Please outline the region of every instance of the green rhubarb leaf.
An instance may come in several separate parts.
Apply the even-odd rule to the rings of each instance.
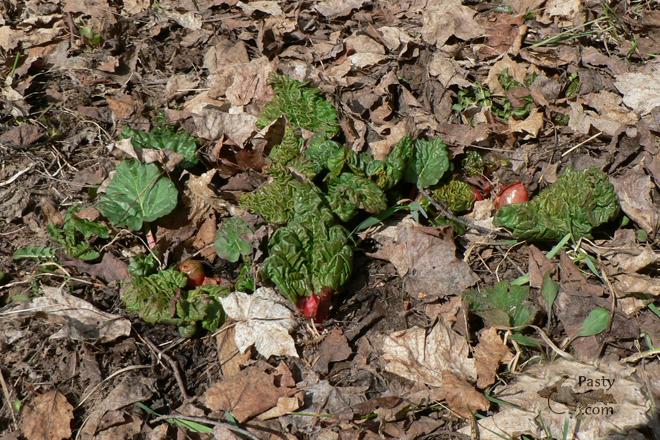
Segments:
[[[590,236],[593,229],[616,218],[619,214],[619,205],[615,191],[606,174],[594,167],[583,171],[567,170],[555,183],[540,192],[540,194],[528,202],[504,206],[495,215],[494,224],[509,229],[514,237],[533,241],[546,242],[559,241],[567,234],[571,234],[574,240]]]
[[[471,210],[475,200],[474,192],[469,184],[465,182],[457,180],[453,180],[432,191],[432,197],[436,200],[444,204],[448,209],[454,213],[462,213]]]
[[[134,160],[124,160],[117,168],[116,173],[102,198],[97,205],[100,212],[116,226],[121,227],[125,226],[134,231],[140,230],[145,222],[151,222],[168,214],[176,208],[178,192],[173,183],[166,177],[162,176],[157,166],[153,164],[143,164]]]
[[[236,262],[242,257],[250,256],[252,252],[252,245],[250,241],[250,237],[253,231],[250,225],[240,218],[232,217],[224,220],[218,229],[215,242],[215,248],[218,256],[230,262]]]
[[[80,218],[76,214],[80,211],[80,206],[73,206],[67,210],[62,227],[60,227],[50,224],[47,227],[49,234],[54,242],[58,244],[68,256],[86,261],[96,260],[100,257],[100,253],[93,247],[89,240],[96,238],[109,238],[109,231],[107,227],[101,223]]]
[[[406,181],[416,184],[420,188],[425,188],[437,184],[444,174],[448,171],[450,166],[448,153],[445,144],[439,139],[432,139],[430,140],[416,140],[414,143],[414,154],[412,158],[408,163],[405,173]]]
[[[294,127],[304,129],[324,136],[329,139],[335,136],[340,131],[336,112],[332,104],[322,97],[319,90],[306,84],[283,75],[274,75],[270,81],[275,93],[275,98],[265,106],[257,122],[258,127],[263,128],[282,116],[286,117],[288,123]]]
[[[377,214],[387,208],[387,200],[384,192],[373,182],[366,178],[350,173],[343,173],[335,179],[331,180],[328,186],[328,201],[333,211],[342,221],[347,222],[361,209],[373,214]]]
[[[150,324],[160,323],[173,324],[179,323],[175,316],[176,297],[178,292],[187,285],[187,279],[185,275],[173,269],[168,269],[146,277],[134,277],[122,288],[121,297],[127,310],[138,314],[141,319]]]
[[[370,178],[375,179],[376,184],[383,190],[388,190],[398,184],[405,174],[407,166],[413,156],[414,152],[413,142],[411,136],[406,136],[396,144],[385,160],[376,160],[366,161],[365,171]]]
[[[182,168],[188,168],[198,164],[197,151],[198,146],[196,139],[185,131],[177,131],[173,126],[169,125],[165,122],[164,117],[161,117],[154,128],[149,132],[127,128],[122,131],[121,138],[129,138],[134,148],[141,149],[150,149],[169,150],[183,155]]]
[[[213,332],[219,328],[225,320],[226,316],[221,304],[220,299],[232,293],[228,288],[217,285],[204,285],[197,288],[184,294],[182,299],[176,304],[177,316],[183,323],[199,323],[203,329]]]
[[[158,270],[160,263],[152,253],[148,253],[141,255],[137,255],[129,259],[128,270],[129,274],[134,277],[146,276],[154,274]]]

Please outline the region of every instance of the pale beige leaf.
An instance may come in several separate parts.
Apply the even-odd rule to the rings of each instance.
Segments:
[[[564,423],[568,423],[568,432],[573,433],[573,438],[595,439],[618,438],[617,433],[632,436],[634,427],[648,426],[652,417],[652,403],[646,394],[645,387],[632,376],[634,369],[628,369],[617,363],[609,365],[603,364],[599,367],[561,359],[551,363],[534,366],[516,377],[514,381],[494,389],[493,394],[499,396],[506,396],[505,400],[513,405],[505,406],[495,415],[479,420],[481,440],[500,440],[502,434],[507,437],[523,435],[530,435],[539,438],[563,438],[565,430]],[[598,397],[584,402],[582,414],[576,414],[575,408],[547,397],[542,397],[538,392],[554,386],[561,386],[564,395],[578,395],[584,398],[590,394]],[[465,434],[470,434],[469,426],[459,431]],[[547,433],[538,421],[542,420]],[[587,406],[590,408],[588,413],[584,410]]]
[[[650,64],[646,73],[640,72],[635,72],[623,73],[616,76],[615,86],[623,95],[623,102],[629,107],[639,114],[644,115],[649,113],[655,108],[660,106],[660,64],[657,60]]]
[[[469,347],[464,338],[439,320],[427,335],[426,329],[416,327],[396,332],[386,336],[383,341],[383,360],[386,370],[410,380],[441,388],[444,383],[442,372],[448,370],[460,377],[473,382],[476,378],[475,360],[469,357]]]
[[[263,287],[258,289],[251,295],[241,292],[234,292],[221,300],[224,309],[228,316],[237,322],[235,328],[235,339],[236,345],[241,353],[245,352],[249,347],[254,345],[257,351],[266,358],[274,355],[279,356],[289,356],[298,357],[293,340],[289,333],[296,327],[293,311],[287,307],[284,298],[276,293],[273,289]]]

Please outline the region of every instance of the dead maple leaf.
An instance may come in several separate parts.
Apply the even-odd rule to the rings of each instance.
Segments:
[[[335,362],[342,361],[348,358],[352,353],[352,351],[348,344],[346,336],[342,333],[340,329],[335,329],[326,336],[318,347],[318,358],[313,366],[314,370],[327,375],[330,363]]]
[[[443,46],[451,36],[455,36],[460,39],[466,41],[483,35],[483,29],[473,18],[476,12],[475,10],[463,5],[460,0],[433,0],[428,3],[423,10],[421,35],[424,41],[439,48]]]
[[[72,434],[70,424],[73,417],[73,407],[62,393],[56,390],[51,391],[38,395],[29,403],[25,407],[22,413],[21,430],[24,436],[31,440],[58,440],[70,438]]]
[[[394,226],[389,226],[373,235],[374,239],[381,245],[379,250],[368,255],[373,257],[390,261],[396,268],[400,276],[405,277],[407,291],[413,296],[420,299],[426,299],[460,293],[477,282],[478,278],[466,263],[455,256],[455,244],[450,237],[440,237],[428,234],[423,229],[408,221],[404,221]]]
[[[241,353],[245,352],[250,346],[254,345],[257,351],[266,358],[274,355],[279,356],[289,356],[298,357],[293,340],[289,333],[296,327],[294,313],[286,304],[284,298],[276,293],[273,289],[263,287],[258,289],[251,295],[241,292],[234,292],[221,300],[223,308],[229,317],[236,321],[235,330],[235,339],[236,345]]]
[[[498,334],[495,328],[490,327],[481,332],[479,338],[479,342],[475,349],[475,358],[477,374],[477,387],[482,389],[489,385],[494,384],[496,373],[500,363],[508,362],[513,359],[513,356]]]
[[[444,387],[443,371],[447,370],[455,374],[459,377],[474,382],[477,376],[477,371],[475,365],[475,359],[469,357],[469,347],[464,338],[446,325],[442,321],[438,321],[428,333],[426,329],[415,327],[395,332],[384,337],[382,349],[383,353],[382,358],[385,370],[407,379],[436,387]]]
[[[229,411],[241,423],[276,406],[280,397],[289,397],[296,393],[295,382],[286,364],[282,363],[275,369],[265,362],[258,362],[235,375],[212,385],[204,394],[202,398],[204,405],[212,411],[218,413]]]

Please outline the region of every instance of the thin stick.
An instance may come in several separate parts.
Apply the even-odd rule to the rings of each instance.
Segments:
[[[621,360],[621,362],[628,363],[633,363],[638,361],[644,358],[655,356],[659,356],[660,354],[660,348],[656,348],[654,349],[634,354]]]
[[[494,234],[501,237],[509,237],[509,234],[504,234],[498,231],[489,229],[475,224],[469,221],[456,216],[441,204],[432,198],[428,191],[424,189],[419,189],[420,193],[426,197],[434,208],[440,212],[444,216],[450,219],[467,227],[478,231],[485,234]]]
[[[595,139],[602,134],[602,130],[594,135],[574,146],[569,149],[563,153],[562,153],[561,157],[564,157],[581,146]]]
[[[14,426],[17,426],[17,421],[15,415],[14,409],[11,400],[11,396],[8,388],[5,381],[2,373],[2,369],[0,367],[0,385],[2,389],[4,399],[7,404],[9,408]]]
[[[83,397],[76,407],[77,408],[84,404],[87,399],[92,395],[106,382],[112,379],[118,375],[126,372],[138,369],[142,369],[151,368],[151,365],[132,365],[134,366],[129,366],[116,371],[100,382],[92,388],[85,397]]]
[[[156,353],[158,358],[162,358],[167,361],[172,371],[184,401],[190,400],[190,396],[187,392],[186,386],[184,381],[179,370],[178,364],[167,354],[160,350],[148,337],[144,336],[138,334],[138,337],[149,347],[152,352]]]
[[[29,166],[24,169],[19,171],[10,178],[2,182],[0,182],[0,187],[6,186],[12,183],[16,180],[23,174],[29,171],[34,165],[35,164],[30,164]]]

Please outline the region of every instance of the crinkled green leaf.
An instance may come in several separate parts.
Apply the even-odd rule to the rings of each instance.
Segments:
[[[255,290],[255,283],[253,274],[252,263],[250,258],[244,260],[240,268],[239,273],[236,279],[234,289],[241,292],[250,293]]]
[[[150,275],[154,273],[158,270],[160,263],[153,254],[149,253],[141,255],[137,255],[129,259],[128,270],[129,274],[134,277],[146,276]]]
[[[529,292],[528,286],[514,286],[504,280],[493,286],[480,291],[474,290],[467,291],[464,296],[469,306],[471,312],[481,317],[488,326],[506,326],[515,327],[530,324],[533,320],[537,310],[528,302]]]
[[[364,177],[358,176],[352,173],[343,173],[328,183],[328,201],[333,211],[342,221],[347,222],[361,209],[373,214],[379,213],[387,208],[387,200],[384,192],[372,181]]]
[[[485,164],[483,159],[477,151],[473,150],[468,150],[465,155],[461,162],[462,167],[466,175],[471,176],[483,176],[485,169]]]
[[[218,229],[215,242],[215,249],[219,257],[231,262],[237,262],[243,256],[249,256],[252,252],[252,245],[249,239],[253,231],[250,225],[240,218],[232,217],[224,220]]]
[[[264,218],[267,222],[277,224],[283,224],[289,221],[293,215],[293,195],[299,188],[301,184],[289,176],[276,178],[263,185],[256,190],[242,195],[239,201],[239,205],[245,209]]]
[[[494,225],[508,228],[515,238],[544,242],[561,240],[568,233],[576,240],[590,235],[593,229],[616,218],[619,213],[619,205],[615,191],[606,174],[594,167],[583,171],[573,171],[569,169],[554,183],[529,202],[504,206],[495,214]]]
[[[366,166],[366,174],[370,177],[375,179],[377,185],[384,190],[388,190],[398,184],[405,174],[408,164],[411,160],[414,153],[413,142],[410,136],[406,136],[396,144],[385,160],[373,160],[368,162]]]
[[[172,151],[183,155],[183,160],[180,167],[187,168],[192,167],[198,163],[197,152],[197,140],[192,136],[184,131],[177,131],[174,127],[167,124],[163,120],[158,123],[156,127],[149,132],[127,128],[122,131],[121,137],[131,139],[131,144],[138,149],[155,149]]]
[[[159,323],[165,323],[174,324],[178,323],[175,314],[175,299],[178,290],[184,288],[188,282],[185,275],[173,269],[168,269],[146,277],[135,277],[128,281],[122,290],[121,297],[127,310],[138,314],[141,319],[150,324]]]
[[[323,98],[319,90],[306,84],[283,75],[274,75],[271,79],[271,84],[275,93],[274,99],[265,106],[257,122],[258,127],[263,128],[284,115],[289,124],[297,128],[303,128],[314,133],[322,134],[327,138],[332,138],[340,131],[336,112],[332,104]]]
[[[304,140],[293,127],[287,126],[282,140],[279,144],[273,147],[270,152],[268,158],[275,164],[285,165],[300,156],[302,148],[304,144]]]
[[[37,246],[27,246],[16,249],[13,255],[14,260],[28,259],[43,260],[51,260],[55,258],[55,254],[53,249],[49,247]]]
[[[217,285],[206,285],[198,287],[184,294],[180,301],[176,304],[177,318],[186,323],[199,322],[202,328],[212,332],[218,329],[222,324],[226,317],[220,301],[220,299],[232,293],[228,288]]]
[[[408,182],[416,184],[420,188],[425,188],[437,184],[444,174],[448,171],[450,166],[448,153],[445,144],[439,139],[423,140],[419,139],[414,142],[414,151],[412,159],[409,161],[405,173],[405,177]]]
[[[475,195],[470,185],[465,182],[457,180],[453,180],[433,190],[431,194],[434,199],[444,204],[448,209],[454,213],[462,213],[471,210],[475,200]]]
[[[176,207],[178,194],[176,187],[167,177],[162,176],[157,166],[153,164],[143,164],[134,160],[125,160],[116,168],[116,173],[106,191],[97,205],[100,212],[116,226],[121,227],[125,226],[132,230],[137,231],[141,229],[144,222],[151,222],[170,213]]]

